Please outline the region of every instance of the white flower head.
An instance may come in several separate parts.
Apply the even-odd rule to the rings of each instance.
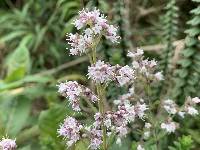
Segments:
[[[160,80],[164,80],[164,78],[162,72],[156,72],[158,73],[154,73],[156,74],[154,75],[156,79],[160,81]]]
[[[127,65],[123,67],[121,67],[118,71],[118,75],[116,77],[117,80],[120,85],[121,86],[122,86],[129,83],[135,79],[134,72],[134,70],[128,66]]]
[[[16,140],[14,140],[6,138],[2,138],[2,140],[0,140],[0,149],[3,150],[16,150],[17,146],[16,144]]]
[[[177,112],[177,108],[175,107],[177,107],[174,101],[169,99],[164,101],[164,106],[163,106],[166,111],[170,114],[176,114]]]
[[[198,97],[194,97],[193,99],[192,97],[192,102],[196,104],[200,103],[200,98]]]
[[[161,128],[166,130],[166,132],[171,133],[175,132],[176,128],[176,123],[171,121],[167,121],[169,122],[163,123],[161,124]]]
[[[150,129],[152,125],[149,123],[145,123],[145,128],[149,129],[149,127]]]
[[[144,138],[147,139],[150,137],[150,131],[146,131],[145,133],[144,131]]]
[[[146,150],[140,145],[138,145],[137,148],[137,150]]]
[[[193,116],[198,115],[198,113],[199,115],[198,110],[191,106],[188,106],[186,109],[187,113]]]
[[[89,67],[88,70],[88,76],[97,83],[105,83],[111,81],[112,81],[114,73],[114,69],[111,65],[103,63],[105,62],[103,61],[98,60],[94,65]]]

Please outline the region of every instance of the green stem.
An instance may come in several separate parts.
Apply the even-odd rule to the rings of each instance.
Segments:
[[[158,149],[159,145],[158,147],[159,144],[156,130],[157,124],[157,122],[154,118],[153,120],[154,116],[153,118],[153,114],[151,110],[152,109],[154,108],[148,108],[150,109],[149,113],[151,117],[150,116],[151,122],[152,124],[154,129],[153,130],[153,135],[155,140],[156,148],[158,150],[159,148]],[[148,79],[146,80],[147,84],[147,85],[146,89],[147,87],[146,91],[149,104],[149,106],[152,106],[152,103],[150,97],[151,92],[150,89],[151,91],[150,87],[150,83]]]
[[[103,118],[101,125],[101,127],[103,131],[103,150],[107,150],[106,132],[106,128],[104,124],[104,117],[105,113],[104,102],[104,90],[105,88],[100,84],[95,84],[97,90],[97,94],[99,99],[98,103],[99,111]],[[90,62],[91,64],[95,64],[96,62],[96,48],[101,38],[101,35],[100,35],[95,42],[96,43],[92,46],[91,51],[92,49],[91,53],[88,54],[89,58],[90,58]]]
[[[97,91],[99,98],[99,103],[98,101],[99,109],[99,110],[101,114],[103,117],[102,126],[101,124],[103,131],[103,150],[107,150],[107,146],[106,135],[106,126],[105,128],[103,121],[104,123],[104,116],[105,112],[103,99],[104,97],[103,93],[103,89],[101,85],[99,83],[97,86]]]

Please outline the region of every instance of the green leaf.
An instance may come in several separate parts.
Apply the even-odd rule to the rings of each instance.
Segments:
[[[89,144],[90,144],[89,141],[85,139],[86,140],[81,140],[77,142],[75,146],[75,150],[88,150]]]
[[[9,112],[9,115],[8,120],[6,124],[6,130],[8,134],[9,135],[16,136],[20,131],[24,126],[25,128],[26,122],[27,124],[27,119],[28,119],[31,108],[31,101],[25,97],[23,96],[22,96],[18,98],[16,102],[16,105],[13,105],[13,106]]]
[[[19,30],[17,31],[11,32],[11,33],[4,36],[0,38],[0,43],[2,43],[9,42],[9,41],[19,37],[25,34],[27,32],[25,31],[21,30],[23,31]]]
[[[200,34],[200,28],[197,27],[193,27],[192,29],[192,27],[184,32],[186,33],[190,36],[192,37]]]
[[[193,37],[187,36],[185,39],[185,45],[189,47],[190,47],[196,44],[197,42],[197,40]]]
[[[29,51],[27,47],[29,43],[32,38],[32,35],[27,35],[29,36],[24,37],[20,44],[11,55],[12,56],[9,56],[6,63],[7,67],[7,76],[6,81],[9,82],[14,80],[18,80],[24,77],[26,73],[28,73],[30,69],[30,58]]]
[[[181,66],[185,68],[191,65],[192,61],[189,59],[180,59],[182,60],[178,61],[178,64],[183,65]]]
[[[195,17],[191,19],[191,20],[186,23],[189,24],[193,26],[196,26],[200,24],[200,16],[195,16]]]
[[[195,52],[196,50],[193,48],[187,48],[183,50],[182,49],[181,54],[183,54],[184,57],[188,57],[192,56]]]
[[[40,132],[44,134],[49,136],[54,139],[58,139],[57,130],[59,128],[59,124],[62,123],[66,115],[70,113],[67,113],[67,108],[64,106],[56,105],[54,106],[48,110],[43,111],[40,113],[39,120],[39,126]]]

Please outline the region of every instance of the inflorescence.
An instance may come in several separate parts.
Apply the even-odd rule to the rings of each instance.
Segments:
[[[71,47],[69,50],[70,55],[80,55],[85,54],[92,58],[91,64],[88,68],[88,78],[92,80],[97,89],[97,93],[86,87],[74,81],[68,81],[58,84],[58,92],[69,100],[69,104],[72,106],[73,110],[81,112],[80,101],[82,98],[88,99],[92,105],[96,102],[101,106],[101,102],[102,96],[100,92],[108,86],[110,82],[114,82],[118,86],[123,86],[130,87],[128,93],[122,95],[116,100],[114,100],[114,109],[110,109],[108,110],[104,109],[94,113],[94,122],[91,124],[83,124],[74,118],[67,116],[66,118],[58,130],[58,134],[68,141],[65,143],[70,147],[82,138],[86,138],[90,139],[89,149],[97,149],[104,145],[104,150],[107,148],[105,138],[109,138],[112,134],[116,136],[116,143],[120,144],[122,139],[130,132],[128,125],[134,123],[138,119],[144,121],[143,134],[144,139],[148,139],[152,133],[150,132],[154,126],[153,122],[150,122],[149,115],[151,113],[151,103],[147,100],[140,97],[136,97],[134,84],[136,81],[140,81],[141,77],[148,81],[155,82],[164,80],[163,74],[155,69],[158,64],[157,61],[153,60],[145,59],[143,50],[138,48],[137,50],[128,52],[127,56],[132,59],[131,65],[122,66],[118,65],[113,66],[108,63],[101,60],[96,60],[96,47],[103,36],[108,40],[109,40],[113,43],[117,43],[120,38],[117,34],[117,28],[109,24],[105,16],[97,9],[90,11],[88,9],[84,9],[78,13],[80,14],[73,23],[77,30],[82,33],[68,34],[67,42]],[[179,125],[177,122],[173,121],[173,116],[177,114],[180,118],[184,118],[186,114],[194,116],[198,114],[196,107],[196,104],[200,103],[200,99],[198,97],[192,98],[189,97],[186,101],[183,106],[179,107],[174,101],[169,99],[161,102],[161,107],[166,111],[168,115],[167,119],[159,121],[159,127],[169,133],[175,132]],[[143,146],[139,143],[136,150],[144,150]],[[98,92],[98,88],[104,87]]]

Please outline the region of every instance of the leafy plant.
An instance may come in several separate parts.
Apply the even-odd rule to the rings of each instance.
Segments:
[[[174,146],[169,146],[169,150],[191,150],[193,146],[193,141],[191,137],[192,136],[181,136],[183,137],[179,137],[178,140],[173,142],[174,144]]]
[[[174,98],[179,99],[185,97],[186,95],[197,96],[199,95],[198,92],[200,89],[200,83],[199,85],[200,77],[200,65],[199,61],[200,55],[199,49],[200,47],[200,43],[198,37],[200,33],[200,9],[199,5],[200,1],[198,0],[192,0],[197,3],[196,4],[196,8],[190,11],[192,15],[191,20],[188,21],[187,24],[190,25],[188,29],[185,32],[187,35],[185,39],[185,49],[181,51],[181,57],[179,61],[177,62],[178,66],[178,68],[175,72],[176,76],[175,81],[175,87],[173,93]]]

